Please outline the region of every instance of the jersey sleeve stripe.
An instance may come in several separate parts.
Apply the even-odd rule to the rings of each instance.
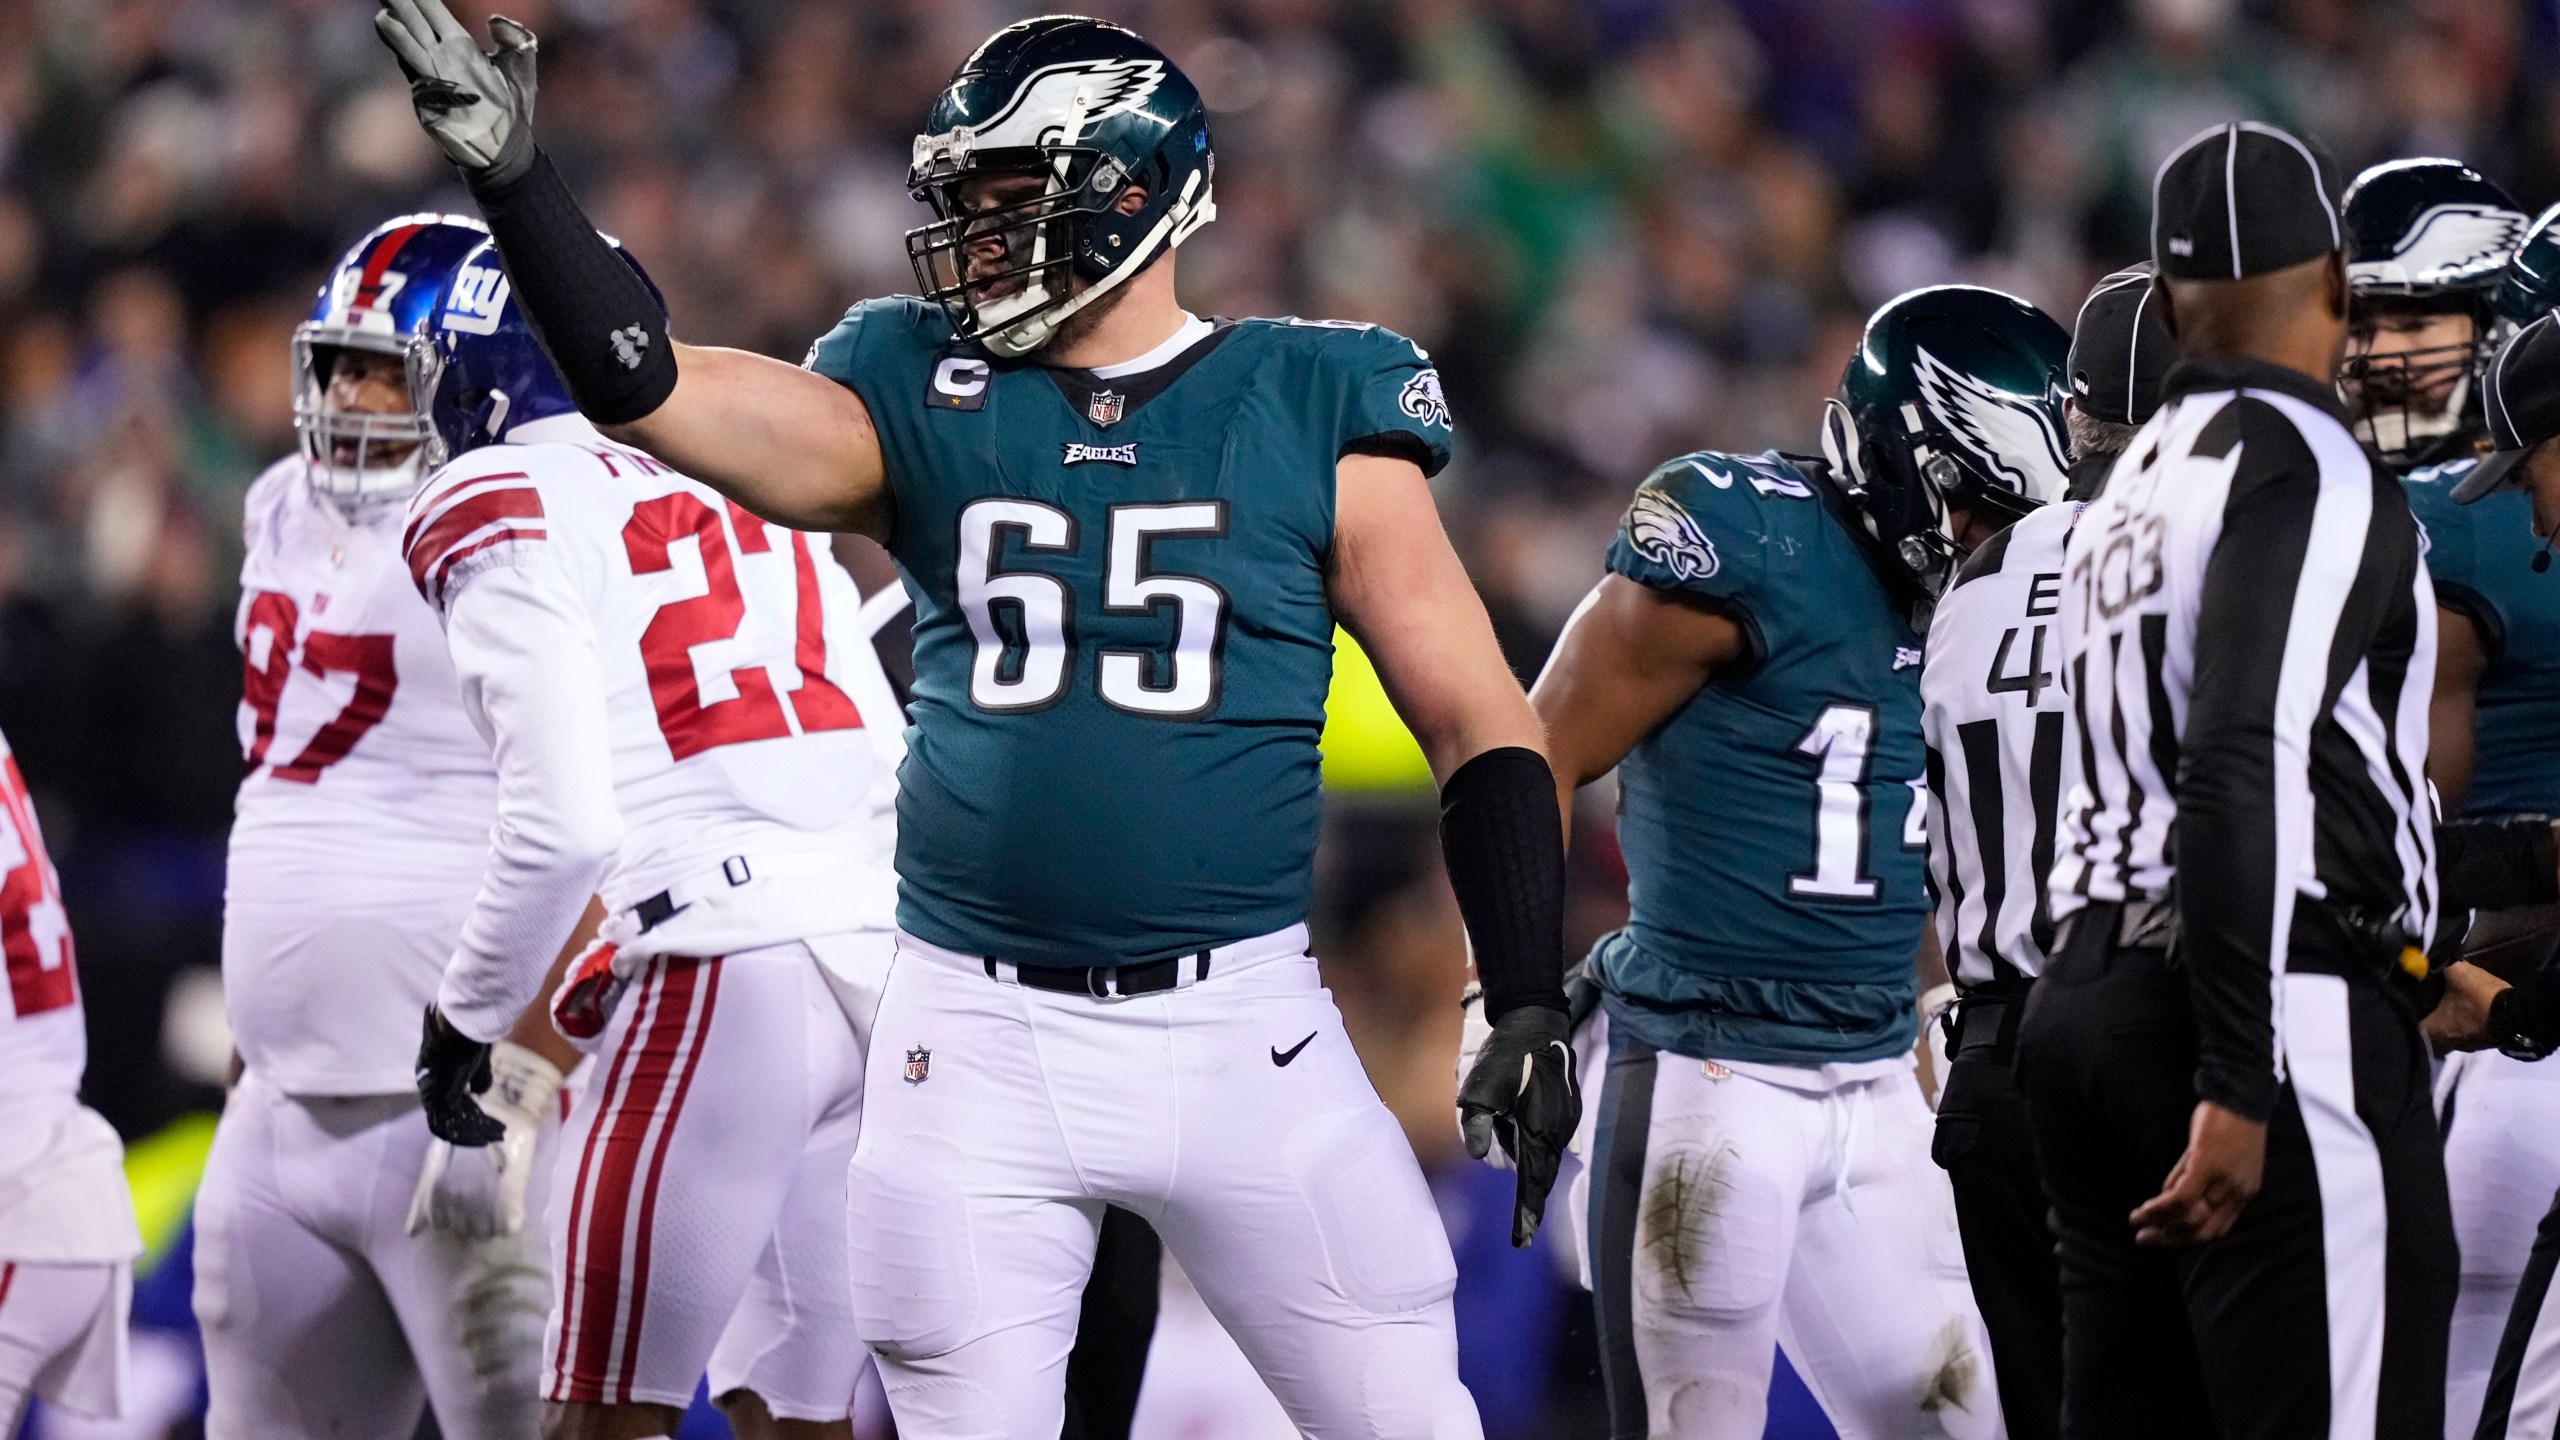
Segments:
[[[480,492],[456,502],[421,528],[406,549],[414,584],[425,599],[436,604],[442,584],[458,562],[503,541],[545,539],[545,526],[509,526],[507,520],[542,520],[544,513],[539,492],[529,486]],[[473,541],[492,527],[500,527],[493,533]]]
[[[482,487],[501,488],[523,488],[503,485],[508,481],[531,481],[526,472],[504,472],[495,474],[471,475],[455,480],[421,496],[412,503],[412,515],[403,531],[402,543],[404,554],[417,545],[420,534],[453,504],[470,492]]]

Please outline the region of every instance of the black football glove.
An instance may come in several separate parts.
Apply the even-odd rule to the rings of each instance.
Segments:
[[[481,1147],[504,1140],[507,1127],[482,1109],[474,1097],[489,1090],[493,1076],[490,1058],[493,1045],[471,1039],[450,1025],[432,1003],[425,1011],[423,1030],[414,1076],[432,1134],[456,1146]]]
[[[1561,1156],[1576,1132],[1581,1112],[1576,1061],[1570,1041],[1570,1019],[1563,1011],[1533,1004],[1518,1006],[1496,1019],[1457,1095],[1461,1130],[1470,1155],[1483,1160],[1498,1141],[1517,1174],[1511,1239],[1515,1248],[1529,1245],[1540,1223]]]

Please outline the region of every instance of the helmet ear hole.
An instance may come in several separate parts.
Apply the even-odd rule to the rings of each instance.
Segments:
[[[1856,426],[1847,405],[1837,398],[1826,399],[1821,430],[1821,441],[1825,459],[1842,478],[1843,489],[1855,494],[1866,489],[1863,446]]]

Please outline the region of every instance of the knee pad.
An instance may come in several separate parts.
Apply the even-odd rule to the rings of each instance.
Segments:
[[[980,1304],[970,1210],[960,1179],[966,1172],[967,1158],[957,1145],[937,1136],[911,1133],[884,1135],[858,1151],[850,1167],[848,1193],[851,1288],[857,1335],[878,1353],[895,1360],[914,1360],[947,1353],[964,1342],[977,1321]]]
[[[1671,1313],[1729,1316],[1760,1311],[1777,1302],[1789,1266],[1793,1223],[1775,1181],[1753,1171],[1734,1141],[1666,1146],[1647,1162],[1635,1229],[1634,1286],[1640,1303]]]

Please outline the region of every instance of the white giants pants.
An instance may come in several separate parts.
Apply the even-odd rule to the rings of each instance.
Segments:
[[[432,1404],[442,1432],[456,1440],[520,1440],[538,1433],[538,1343],[551,1292],[532,1225],[517,1235],[469,1242],[436,1232],[408,1236],[406,1218],[431,1137],[416,1096],[293,1097],[250,1071],[232,1092],[218,1127],[197,1199],[194,1310],[202,1328],[211,1398],[208,1440],[406,1440],[416,1430],[422,1402]],[[538,1212],[555,1135],[546,1125],[528,1198],[528,1213]]]
[[[2539,1225],[2560,1184],[2560,1061],[2521,1062],[2490,1050],[2453,1055],[2444,1064],[2436,1088],[2438,1114],[2445,1126],[2445,1165],[2462,1268],[2447,1369],[2446,1433],[2449,1440],[2470,1440],[2480,1419],[2484,1392]]]
[[[1061,1430],[1064,1369],[1105,1202],[1147,1218],[1303,1433],[1321,1440],[1478,1440],[1482,1427],[1456,1372],[1452,1253],[1416,1161],[1354,1054],[1299,927],[1212,951],[1205,979],[1185,956],[1179,988],[1106,1000],[1022,986],[1010,968],[901,937],[875,1032],[864,1135],[853,1166],[851,1225],[857,1324],[876,1352],[900,1432],[916,1440],[1048,1440]]]

